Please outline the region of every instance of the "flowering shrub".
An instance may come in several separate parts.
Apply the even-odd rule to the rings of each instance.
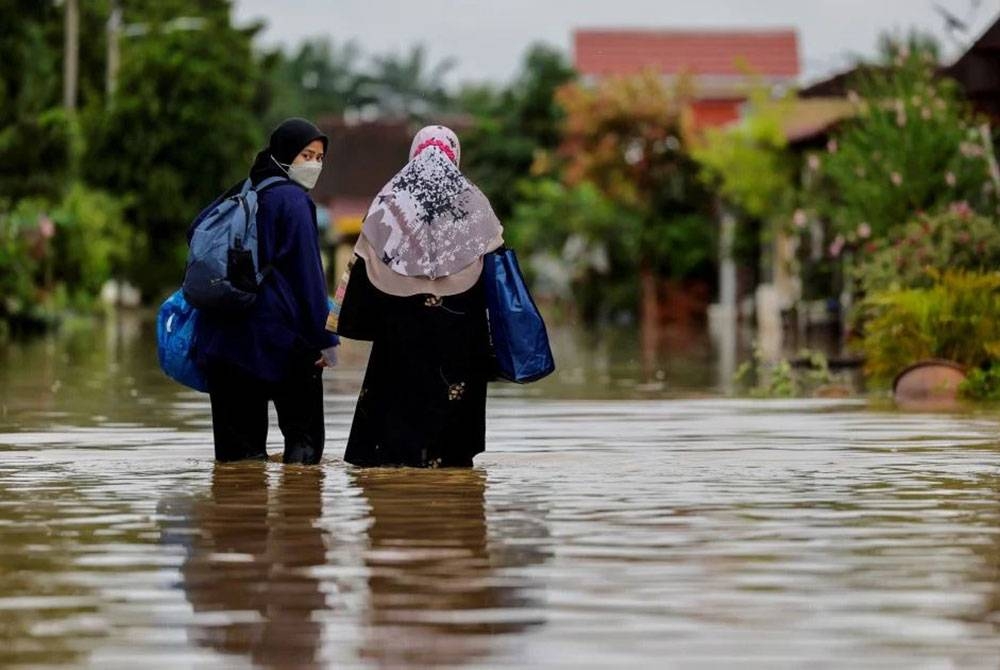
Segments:
[[[990,167],[992,148],[990,136],[982,130],[954,81],[936,75],[936,61],[930,52],[913,52],[900,48],[891,67],[865,69],[856,77],[850,97],[856,116],[845,123],[823,150],[806,156],[806,203],[812,214],[832,225],[829,253],[836,257],[847,246],[869,238],[881,239],[912,218],[915,212],[936,212],[953,202],[964,201],[977,211],[993,210],[996,202],[996,183]]]
[[[20,200],[12,209],[0,202],[0,321],[48,321],[54,310],[69,307],[87,307],[97,295],[101,286],[123,263],[128,250],[130,233],[125,226],[121,201],[101,192],[94,191],[77,184],[70,187],[61,202],[55,205],[41,198]]]
[[[955,203],[946,211],[937,215],[921,215],[890,236],[879,240],[857,240],[858,250],[855,270],[861,291],[869,294],[884,290],[927,287],[934,285],[933,273],[948,270],[990,270],[1000,267],[1000,228],[990,219],[974,213],[965,202]]]

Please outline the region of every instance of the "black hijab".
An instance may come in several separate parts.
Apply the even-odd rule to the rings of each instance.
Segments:
[[[250,179],[255,186],[265,179],[275,176],[286,177],[286,173],[276,164],[275,160],[285,165],[290,164],[301,151],[314,140],[320,140],[326,152],[329,139],[313,123],[301,118],[289,118],[276,127],[271,134],[267,146],[257,154],[250,171]]]

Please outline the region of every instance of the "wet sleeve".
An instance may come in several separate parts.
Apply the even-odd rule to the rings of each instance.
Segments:
[[[307,343],[318,351],[339,344],[339,338],[325,329],[329,307],[326,283],[320,254],[318,233],[308,201],[304,197],[289,199],[286,203],[284,220],[287,226],[286,245],[287,260],[285,267],[294,268],[294,277],[289,277],[302,318],[303,336]]]

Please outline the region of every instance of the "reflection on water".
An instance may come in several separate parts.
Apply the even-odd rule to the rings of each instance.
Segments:
[[[486,476],[480,471],[407,471],[375,470],[352,472],[352,483],[359,487],[369,507],[371,523],[368,529],[369,546],[365,556],[370,598],[368,624],[359,657],[376,660],[380,666],[454,664],[482,657],[501,641],[493,636],[510,635],[544,621],[520,577],[503,576],[499,556],[493,557],[488,536],[485,502]],[[523,552],[519,558],[540,562],[541,556]]]
[[[224,653],[244,653],[260,665],[287,664],[302,668],[315,663],[323,629],[313,613],[327,607],[320,580],[310,574],[309,568],[325,565],[326,551],[323,532],[317,523],[323,511],[321,492],[324,474],[320,468],[286,468],[276,476],[274,485],[269,485],[267,469],[263,463],[215,465],[209,494],[195,499],[186,520],[191,532],[188,554],[180,570],[183,590],[196,615],[191,640]]]
[[[852,401],[749,401],[711,397],[716,373],[704,362],[705,343],[644,358],[623,334],[607,341],[568,331],[555,334],[561,374],[539,385],[494,387],[489,404],[488,450],[471,471],[354,470],[338,458],[347,436],[365,354],[359,345],[344,351],[344,366],[326,379],[328,457],[319,468],[285,467],[275,462],[214,466],[206,398],[166,382],[157,370],[148,324],[78,333],[0,350],[0,663],[124,667],[663,667],[999,667],[1000,652],[1000,423],[989,409],[960,415],[912,415],[880,411]]]

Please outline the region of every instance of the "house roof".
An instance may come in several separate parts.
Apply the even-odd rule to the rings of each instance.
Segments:
[[[581,29],[574,32],[574,61],[577,69],[584,75],[601,76],[632,74],[651,67],[666,76],[687,73],[695,75],[742,77],[751,74],[761,76],[793,79],[799,75],[799,64],[797,32],[793,29],[755,30],[697,30]]]
[[[1000,118],[1000,18],[986,29],[970,48],[951,65],[943,70],[944,74],[953,78],[959,82],[977,109],[990,115],[995,119]]]
[[[325,167],[312,194],[315,201],[325,203],[340,199],[345,199],[352,202],[370,201],[387,181],[406,163],[413,131],[408,122],[378,121],[355,124],[348,124],[337,118],[322,120],[318,126],[330,137]]]
[[[793,100],[782,122],[782,129],[789,144],[793,146],[809,144],[820,140],[824,141],[830,129],[840,123],[855,116],[857,112],[855,105],[841,97],[814,97],[805,99],[801,98]]]

